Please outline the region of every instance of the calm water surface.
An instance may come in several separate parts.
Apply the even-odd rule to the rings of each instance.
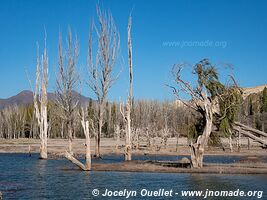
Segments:
[[[109,197],[92,197],[92,190],[96,188],[99,189],[100,193],[104,193],[105,189],[114,190],[120,190],[125,189],[138,191],[138,195],[141,189],[155,190],[162,189],[168,190],[172,189],[176,192],[183,190],[235,190],[239,189],[244,191],[259,190],[263,191],[263,197],[260,199],[267,199],[267,175],[217,175],[195,174],[136,173],[108,172],[84,172],[74,169],[72,164],[64,159],[54,160],[39,160],[37,153],[30,157],[26,154],[0,154],[0,191],[3,193],[4,199],[88,199],[116,199]],[[204,159],[208,162],[221,162],[226,163],[234,161],[238,161],[240,157],[209,156]],[[122,162],[123,156],[105,156],[103,160],[93,162]],[[143,156],[135,157],[135,159],[141,159],[174,160],[178,158],[176,156],[148,157]],[[142,197],[138,196],[129,199],[168,199],[165,197]],[[244,198],[244,197],[229,198],[215,197],[209,199],[257,199],[257,197]],[[183,198],[178,195],[169,199],[204,199],[202,198]]]

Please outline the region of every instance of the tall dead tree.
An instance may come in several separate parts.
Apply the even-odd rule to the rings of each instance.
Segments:
[[[48,59],[46,50],[46,46],[45,46],[43,55],[41,57],[41,69],[40,67],[38,54],[37,53],[36,66],[36,74],[35,91],[33,92],[34,98],[34,112],[37,120],[39,131],[39,136],[41,141],[40,150],[40,158],[43,159],[47,159],[47,146],[48,128],[47,107],[48,101],[47,97],[48,75]]]
[[[57,104],[60,109],[60,116],[67,126],[68,138],[68,150],[70,154],[73,154],[72,148],[73,132],[73,124],[74,112],[79,102],[79,99],[77,99],[77,95],[75,96],[73,91],[76,89],[80,81],[79,76],[76,71],[76,67],[78,55],[78,43],[77,38],[73,44],[71,30],[69,29],[67,37],[67,47],[66,52],[63,52],[63,47],[61,34],[59,34],[58,55],[58,70],[56,80],[56,100]]]
[[[233,79],[233,84],[229,86],[224,85],[219,81],[218,74],[215,68],[206,58],[195,65],[193,74],[197,74],[197,83],[195,88],[188,82],[181,78],[181,74],[183,65],[174,65],[173,72],[174,77],[176,82],[179,86],[179,88],[172,87],[174,92],[179,100],[180,100],[188,107],[200,115],[204,123],[201,134],[199,132],[195,142],[191,142],[190,148],[191,150],[191,157],[192,167],[197,168],[203,167],[203,159],[205,146],[206,146],[210,137],[212,130],[213,124],[219,124],[229,115],[234,115],[234,111],[239,101],[240,91]],[[182,91],[183,92],[188,95],[191,99],[188,101],[181,99],[179,95]]]
[[[130,14],[128,22],[128,56],[129,76],[129,90],[128,99],[125,108],[123,107],[125,106],[120,105],[120,111],[124,120],[125,127],[125,131],[126,137],[125,136],[126,141],[125,150],[125,160],[128,161],[132,159],[132,150],[131,143],[132,145],[131,126],[131,120],[132,100],[132,81],[133,77],[132,64],[132,49],[131,34],[132,18]]]
[[[99,158],[100,156],[100,139],[102,134],[103,120],[105,109],[104,109],[108,92],[115,81],[116,81],[117,77],[113,75],[114,67],[116,63],[120,42],[119,38],[119,34],[116,27],[111,13],[102,12],[99,6],[98,8],[97,6],[98,24],[99,25],[93,26],[93,24],[89,34],[88,51],[88,63],[89,79],[88,84],[90,88],[95,94],[97,99],[98,107],[97,122],[98,120],[98,131],[96,135],[95,156]],[[97,43],[97,49],[95,53],[95,62],[93,62],[93,27],[96,33]]]

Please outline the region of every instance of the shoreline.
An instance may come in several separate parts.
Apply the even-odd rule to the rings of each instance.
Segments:
[[[133,155],[146,155],[177,156],[190,156],[190,150],[186,138],[181,138],[177,149],[174,138],[170,138],[165,148],[162,147],[159,151],[157,151],[151,147],[147,147],[137,150],[133,150]],[[19,139],[0,139],[0,153],[29,153],[29,148],[31,153],[39,153],[40,143],[40,139],[34,139],[23,138]],[[224,144],[225,152],[222,148],[214,147],[207,147],[205,151],[205,155],[234,156],[263,156],[267,155],[267,150],[260,147],[257,143],[253,143],[249,150],[247,147],[245,141],[243,141],[240,151],[235,147],[233,153],[227,148],[227,144]],[[102,138],[100,145],[101,147],[101,155],[108,155],[113,154],[117,155],[124,154],[124,140],[119,141],[119,148],[117,149],[114,147],[117,145],[117,141],[112,138]],[[67,150],[68,140],[66,139],[48,139],[48,153],[56,155],[58,154],[62,154]],[[73,139],[73,152],[76,154],[81,155],[85,154],[85,139]],[[95,141],[91,138],[91,153],[94,154]],[[157,145],[160,145],[158,140]]]
[[[264,164],[263,166],[255,168],[253,162],[250,166],[246,164],[209,164],[205,163],[203,168],[195,169],[191,168],[173,167],[168,167],[154,164],[147,161],[132,161],[128,162],[119,163],[111,164],[92,164],[92,171],[101,172],[130,172],[137,173],[135,172],[142,173],[176,173],[199,174],[252,174],[250,175],[257,174],[263,174],[267,175],[267,164]]]
[[[267,154],[263,152],[250,152],[252,153],[246,152],[235,152],[231,153],[229,152],[225,153],[219,152],[208,152],[203,156],[219,156],[226,157],[230,156],[237,157],[267,157]],[[186,154],[172,153],[173,152],[167,153],[168,152],[161,153],[155,154],[157,153],[149,153],[135,152],[131,154],[134,156],[156,156],[154,157],[161,156],[167,156],[165,157],[172,156],[190,156],[190,154]],[[29,154],[29,152],[19,151],[6,151],[0,150],[0,154]],[[60,158],[58,157],[64,156],[64,152],[60,153],[48,152],[48,159],[53,159],[56,157]],[[103,156],[122,156],[124,155],[123,152],[115,153],[117,152],[112,152],[110,153],[105,153],[100,155]],[[79,158],[86,156],[85,155],[85,153],[75,153],[73,154]],[[38,150],[33,152],[30,153],[32,154],[39,154]],[[92,159],[95,153],[92,153]]]
[[[218,148],[207,148],[204,156],[218,156],[227,157],[231,156],[242,157],[241,161],[226,164],[220,163],[204,163],[204,167],[200,169],[196,169],[183,167],[177,167],[179,163],[178,157],[176,161],[170,161],[166,160],[162,161],[157,160],[156,156],[173,156],[186,157],[190,156],[190,150],[184,139],[181,143],[176,151],[173,141],[170,140],[167,146],[159,151],[155,151],[152,149],[133,150],[133,156],[148,156],[147,160],[121,161],[117,163],[98,163],[92,162],[92,171],[99,172],[130,172],[153,173],[182,173],[197,174],[201,173],[214,174],[267,174],[267,165],[266,160],[267,156],[266,149],[262,149],[257,146],[251,146],[249,151],[244,145],[240,152],[236,151],[231,153],[228,148],[224,151]],[[39,154],[39,139],[9,139],[11,140],[0,139],[0,154],[29,154],[29,145],[31,154]],[[63,155],[67,146],[67,139],[50,139],[48,145],[48,160],[65,159]],[[110,138],[103,138],[101,145],[103,160],[105,160],[105,156],[113,155],[116,156],[124,156],[124,148],[115,149],[116,141]],[[83,159],[85,155],[84,139],[74,139],[73,144],[73,149],[76,159]],[[69,162],[62,170],[79,170],[76,166]],[[91,151],[94,156],[94,141],[92,141]],[[120,141],[120,145],[124,145],[124,141]],[[153,157],[155,155],[155,159],[149,157]]]

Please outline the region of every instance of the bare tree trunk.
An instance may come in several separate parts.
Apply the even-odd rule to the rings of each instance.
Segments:
[[[78,105],[80,99],[74,96],[73,92],[77,87],[80,83],[80,77],[76,71],[76,67],[78,56],[78,42],[77,38],[73,43],[72,38],[71,30],[69,29],[67,37],[67,47],[66,52],[68,53],[63,53],[63,46],[62,41],[61,34],[59,35],[58,56],[58,71],[56,77],[56,96],[55,100],[60,112],[58,114],[62,120],[66,122],[67,129],[68,147],[69,154],[73,155],[72,142],[73,138],[74,120],[74,115]]]
[[[124,110],[124,107],[121,103],[120,106],[120,111],[124,120],[125,130],[125,152],[124,157],[125,155],[125,161],[130,161],[132,159],[131,150],[132,150],[131,143],[131,125],[130,112],[131,108],[130,103],[130,98],[128,98],[128,101],[126,106],[126,110]]]
[[[137,142],[136,149],[139,149],[140,147],[140,130],[136,129],[136,136],[137,134],[136,139],[137,137]]]
[[[125,126],[126,139],[125,143],[125,160],[128,161],[132,160],[132,147],[131,128],[131,119],[132,99],[132,79],[133,75],[132,68],[132,52],[131,33],[131,27],[132,21],[131,14],[128,21],[128,55],[129,75],[129,93],[127,102],[125,110],[120,106],[120,110],[124,120]]]
[[[109,90],[115,82],[118,77],[114,77],[113,71],[116,61],[118,53],[120,41],[118,32],[115,25],[113,18],[110,13],[102,12],[99,6],[97,8],[97,15],[99,24],[91,27],[89,36],[88,49],[88,61],[89,79],[88,84],[90,88],[95,94],[97,98],[97,102],[99,107],[98,124],[98,132],[95,138],[96,139],[95,152],[95,157],[100,157],[100,140],[102,133],[103,118],[104,108],[106,102],[106,98]],[[96,30],[98,44],[95,56],[95,61],[93,61],[93,53],[92,36],[93,28],[97,29]]]
[[[192,167],[195,168],[202,168],[203,166],[204,149],[207,144],[209,136],[210,136],[212,129],[212,122],[213,116],[212,111],[209,105],[210,104],[206,105],[205,106],[205,111],[206,111],[205,115],[205,119],[206,123],[202,135],[198,136],[197,141],[197,142],[193,144],[191,142],[191,157]]]
[[[15,136],[17,129],[16,122],[13,124],[15,124],[14,127],[13,135],[13,139],[16,139],[16,136]]]
[[[30,128],[30,134],[29,138],[33,138],[33,130],[34,126],[33,128],[34,124],[34,117],[32,117]]]
[[[177,133],[176,136],[177,139],[176,144],[176,152],[178,152],[179,142],[180,133]]]
[[[90,138],[89,134],[86,138],[86,168],[90,170],[91,170],[91,151],[90,147],[91,147],[90,142]],[[89,130],[89,127],[88,128]]]
[[[163,135],[162,133],[162,141],[161,142],[165,150],[167,146],[168,134],[169,132],[167,120],[167,115],[165,112],[164,116],[165,115],[164,119],[165,121],[165,125],[162,131]]]
[[[126,139],[125,154],[125,160],[128,161],[132,160],[132,154],[131,149],[132,151],[131,142],[131,126],[130,111],[128,111],[126,117],[127,121],[126,130]],[[132,108],[128,108],[129,110]]]
[[[68,122],[67,122],[68,136],[68,152],[72,155],[73,155],[72,144],[72,126],[70,121]]]
[[[229,130],[230,134],[229,135],[229,139],[228,137],[229,141],[229,145],[230,150],[231,154],[233,151],[232,138],[232,132],[233,131]]]
[[[61,137],[63,140],[64,136],[64,121],[62,119],[61,126]]]
[[[46,52],[46,48],[45,46],[44,53],[42,56],[41,63],[41,70],[40,72],[39,62],[39,58],[37,54],[36,65],[36,81],[35,90],[33,93],[34,97],[34,105],[35,117],[36,115],[39,131],[39,136],[41,141],[40,150],[40,158],[43,159],[47,159],[47,145],[48,129],[47,108],[48,99],[47,98],[48,75],[48,60]],[[39,83],[41,83],[41,87],[39,87]],[[40,103],[40,108],[38,104],[38,103]],[[40,79],[40,75],[41,73],[41,77]]]
[[[66,151],[64,155],[66,159],[67,159],[72,162],[72,163],[76,165],[80,168],[85,171],[89,171],[88,170],[85,166],[84,164],[83,164],[72,155],[68,152]]]
[[[99,108],[99,114],[98,127],[98,131],[95,138],[96,139],[95,150],[95,157],[97,158],[101,158],[100,151],[100,142],[102,133],[103,119],[103,105],[101,104]]]
[[[232,138],[231,134],[229,137],[229,145],[230,151],[232,154],[233,151]]]
[[[240,152],[241,145],[240,140],[241,137],[240,130],[238,132],[238,152]]]
[[[83,113],[82,121],[81,121],[85,136],[86,142],[86,162],[85,167],[87,170],[91,170],[91,151],[90,146],[91,148],[90,141],[89,125],[89,121],[85,121],[84,112]]]
[[[116,141],[116,145],[115,149],[118,150],[119,149],[120,141],[120,128],[118,124],[117,124],[115,128]]]

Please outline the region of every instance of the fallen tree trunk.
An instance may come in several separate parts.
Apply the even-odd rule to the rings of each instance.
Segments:
[[[264,132],[250,127],[245,125],[238,122],[233,123],[237,126],[241,127],[243,130],[250,131],[256,133],[265,137],[267,137],[267,133]]]
[[[72,153],[71,155],[70,153],[66,151],[64,155],[66,159],[67,159],[72,162],[72,163],[76,165],[81,169],[85,171],[89,171],[91,169],[88,168],[82,163],[73,156],[72,157]]]
[[[254,135],[253,134],[243,130],[236,127],[234,127],[234,130],[236,130],[240,132],[242,134],[250,138],[251,138],[260,143],[267,146],[267,141],[264,140]]]

